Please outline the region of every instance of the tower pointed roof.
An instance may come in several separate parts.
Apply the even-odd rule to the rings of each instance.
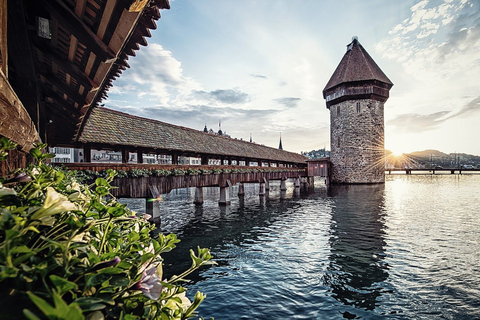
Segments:
[[[354,82],[369,81],[379,81],[385,83],[390,87],[394,85],[383,72],[355,37],[354,37],[351,43],[347,45],[347,51],[340,62],[324,89],[323,91],[324,99],[326,96],[326,91],[331,89],[341,84]]]
[[[281,137],[281,133],[280,135],[279,148],[277,149],[283,150],[282,142]]]

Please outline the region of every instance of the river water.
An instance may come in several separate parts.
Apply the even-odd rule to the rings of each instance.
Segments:
[[[203,318],[233,319],[480,319],[480,175],[387,175],[385,185],[364,185],[334,186],[327,190],[321,181],[317,181],[313,192],[297,192],[290,182],[287,194],[281,194],[279,184],[272,182],[269,198],[258,197],[258,185],[246,186],[246,197],[241,201],[236,195],[236,188],[231,188],[232,204],[222,208],[217,203],[219,195],[218,188],[207,188],[204,192],[205,204],[199,208],[193,205],[193,189],[175,190],[161,198],[162,233],[175,232],[182,241],[174,251],[165,255],[166,269],[177,273],[189,267],[188,250],[197,246],[210,248],[218,265],[204,268],[190,277],[192,281],[186,285],[190,298],[198,290],[208,295],[198,310]]]

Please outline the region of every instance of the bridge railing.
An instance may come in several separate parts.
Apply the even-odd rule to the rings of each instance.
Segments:
[[[112,194],[117,197],[127,197],[144,198],[151,197],[151,186],[155,186],[160,194],[168,193],[174,189],[194,187],[212,187],[217,186],[222,187],[234,185],[238,183],[255,183],[273,180],[285,180],[291,178],[307,177],[307,168],[270,167],[248,167],[228,166],[214,165],[216,166],[190,165],[161,165],[105,163],[100,164],[86,163],[70,163],[65,165],[68,169],[75,170],[87,170],[100,173],[106,170],[111,169],[128,173],[127,175],[115,178],[112,185],[116,188],[112,189]],[[137,171],[139,170],[149,170],[148,171]]]

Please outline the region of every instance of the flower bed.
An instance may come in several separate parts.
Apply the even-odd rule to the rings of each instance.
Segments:
[[[186,296],[186,289],[179,284],[186,276],[201,266],[212,264],[210,250],[198,248],[197,252],[191,251],[192,266],[184,272],[169,279],[163,278],[162,254],[172,250],[179,241],[174,234],[151,236],[155,227],[112,197],[110,183],[116,174],[112,169],[95,175],[94,183],[87,185],[79,183],[76,177],[78,172],[64,171],[45,164],[44,160],[52,156],[40,152],[44,145],[34,148],[30,153],[38,163],[5,178],[0,178],[0,297],[3,318],[54,319],[185,319],[195,316],[195,310],[206,296],[197,291],[191,302]],[[0,156],[4,158],[9,145],[5,139],[0,142]],[[150,175],[144,171],[132,171],[128,175],[143,176]]]

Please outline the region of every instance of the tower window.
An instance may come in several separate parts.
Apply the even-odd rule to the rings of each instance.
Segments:
[[[340,137],[338,137],[337,140],[337,144],[340,148]]]
[[[356,105],[356,109],[357,113],[360,113],[361,111],[360,102],[357,102]]]
[[[340,106],[338,106],[337,109],[337,116],[340,115]]]

